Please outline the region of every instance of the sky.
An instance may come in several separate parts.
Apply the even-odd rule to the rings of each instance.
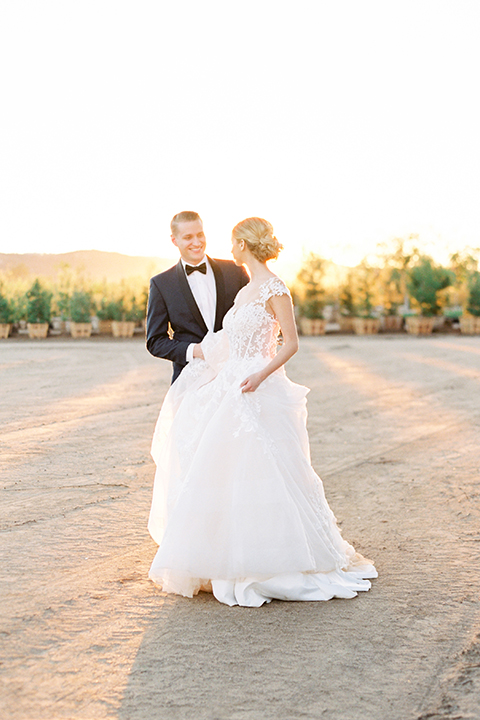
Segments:
[[[210,255],[229,258],[231,228],[248,215],[267,217],[284,247],[283,264],[297,263],[302,253],[312,250],[339,263],[353,265],[389,238],[417,233],[427,250],[443,260],[450,251],[480,244],[480,105],[478,101],[480,10],[479,0],[289,0],[194,0],[0,0],[0,205],[0,252],[64,252],[82,249],[96,249],[136,255],[176,257],[169,235],[169,220],[179,210],[198,210],[204,221]]]

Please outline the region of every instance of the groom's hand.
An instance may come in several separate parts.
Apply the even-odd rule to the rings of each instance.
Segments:
[[[198,358],[204,360],[204,354],[200,344],[196,344],[193,348],[193,356],[194,358]]]

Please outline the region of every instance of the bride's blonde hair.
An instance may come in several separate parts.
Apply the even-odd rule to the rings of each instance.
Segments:
[[[257,217],[252,217],[244,220],[237,224],[232,231],[232,236],[238,241],[243,240],[252,254],[258,261],[263,263],[271,259],[276,259],[283,247],[274,235],[272,225],[264,219]]]

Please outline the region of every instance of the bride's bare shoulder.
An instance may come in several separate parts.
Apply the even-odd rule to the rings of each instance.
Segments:
[[[250,282],[249,282],[238,291],[235,297],[235,303],[237,303],[238,299],[244,297],[246,293],[248,296],[248,290],[250,287]]]

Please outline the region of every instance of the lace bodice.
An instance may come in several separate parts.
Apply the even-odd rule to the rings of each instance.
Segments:
[[[266,303],[273,296],[290,295],[289,291],[285,284],[280,278],[273,276],[262,284],[259,289],[259,294],[257,298],[247,303],[236,302],[225,316],[223,326],[229,341],[231,359],[249,359],[257,357],[270,358],[275,356],[279,331],[279,322],[266,310]]]

